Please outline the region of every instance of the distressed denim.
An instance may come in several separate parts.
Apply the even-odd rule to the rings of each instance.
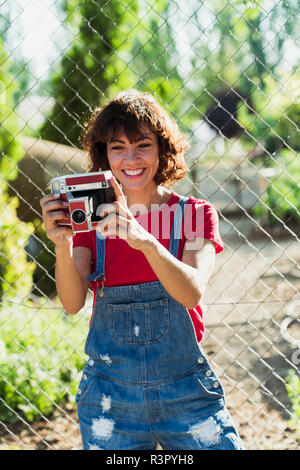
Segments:
[[[102,287],[100,281],[104,279],[105,239],[97,234],[97,261],[96,272],[87,278],[100,283],[95,300],[93,315],[85,346],[85,352],[89,358],[85,366],[76,396],[77,409],[84,450],[155,450],[158,441],[164,450],[223,449],[242,449],[242,444],[226,407],[223,387],[210,366],[206,357],[197,341],[193,324],[187,309],[169,295],[160,281],[117,287]],[[176,208],[169,247],[170,252],[177,258],[183,208],[187,198],[181,198]]]

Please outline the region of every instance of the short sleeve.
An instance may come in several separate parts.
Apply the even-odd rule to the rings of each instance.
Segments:
[[[92,245],[91,232],[84,232],[80,233],[80,231],[78,234],[77,232],[73,238],[73,248],[80,246],[83,246],[88,248],[92,250]]]
[[[214,243],[216,253],[222,252],[224,248],[219,231],[219,218],[217,210],[207,201],[191,197],[187,204],[185,205],[184,214],[184,235],[186,239],[202,238],[210,240]]]

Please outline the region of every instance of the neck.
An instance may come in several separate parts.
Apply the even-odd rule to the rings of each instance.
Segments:
[[[147,191],[131,191],[127,192],[123,189],[125,195],[127,200],[127,205],[128,207],[134,215],[138,211],[141,215],[141,213],[151,211],[151,206],[163,204],[167,202],[171,196],[172,191],[169,189],[162,186],[156,186]]]

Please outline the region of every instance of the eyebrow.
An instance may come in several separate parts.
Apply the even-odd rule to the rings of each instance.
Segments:
[[[111,143],[118,142],[122,143],[126,143],[122,140],[116,139],[117,138],[113,138],[108,142]]]
[[[140,135],[136,141],[137,142],[147,139],[152,140],[151,136],[149,135]],[[125,143],[125,141],[121,139],[113,138],[110,141],[110,143],[118,142],[121,143]]]
[[[140,135],[140,136],[137,140],[138,143],[139,141],[147,139],[152,140],[152,136],[148,135],[150,134],[146,134],[144,135]]]

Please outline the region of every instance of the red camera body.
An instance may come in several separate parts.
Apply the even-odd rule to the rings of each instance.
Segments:
[[[62,200],[68,201],[69,205],[69,210],[72,228],[74,233],[81,232],[87,232],[96,229],[98,223],[101,219],[97,210],[102,203],[113,203],[116,199],[114,191],[110,183],[110,179],[112,175],[111,171],[104,171],[100,172],[68,175],[53,178],[50,183],[52,194],[59,195]],[[69,220],[62,220],[59,225],[70,225]]]

